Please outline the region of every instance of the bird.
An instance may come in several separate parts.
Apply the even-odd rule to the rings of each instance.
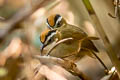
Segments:
[[[57,30],[60,34],[59,38],[58,36],[58,41],[62,39],[70,37],[74,38],[74,40],[79,40],[88,36],[85,32],[85,30],[84,32],[81,28],[74,25],[68,24],[66,20],[59,14],[54,14],[52,15],[51,15],[48,17],[46,22],[48,29],[53,30],[53,29],[57,29]],[[89,49],[96,52],[100,52],[98,50],[91,40],[87,39],[82,42],[82,47],[85,48]]]
[[[84,48],[81,49],[81,43],[83,42],[79,42],[82,40],[78,40],[72,39],[74,40],[69,40],[63,43],[59,44],[56,48],[57,49],[54,49],[51,53],[52,56],[59,57],[63,57],[73,54],[78,54],[76,53],[80,54],[77,56],[82,57],[85,55],[89,55],[87,56],[93,57],[93,56],[92,52]],[[60,41],[59,40],[58,38],[62,36],[60,36],[61,34],[55,29],[51,30],[47,29],[43,31],[40,36],[40,41],[42,44],[41,49],[41,53],[45,47],[55,41],[56,42]]]

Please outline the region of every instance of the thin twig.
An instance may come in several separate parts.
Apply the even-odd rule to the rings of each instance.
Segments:
[[[69,40],[73,40],[73,38],[67,38],[63,39],[58,42],[50,49],[46,55],[48,55],[46,56],[50,55],[51,51],[60,44],[64,42]]]
[[[108,69],[102,60],[98,57],[96,53],[93,53],[95,52],[91,50],[93,55],[95,56],[105,69],[105,73],[108,74],[109,69]],[[86,48],[81,48],[87,50],[87,51],[91,51],[90,50]]]
[[[109,16],[113,18],[116,18],[117,17],[118,11],[120,9],[118,9],[120,5],[119,2],[120,4],[120,0],[114,0],[113,2],[115,10],[114,8],[114,16],[110,13],[108,13]]]

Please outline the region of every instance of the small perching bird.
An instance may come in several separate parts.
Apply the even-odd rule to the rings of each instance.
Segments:
[[[51,30],[56,29],[58,31],[59,35],[57,38],[58,38],[58,41],[62,39],[70,37],[74,38],[74,40],[79,40],[83,38],[88,36],[81,28],[67,23],[66,21],[61,15],[57,14],[54,14],[52,15],[47,18],[47,23],[46,21],[47,27]],[[96,52],[99,52],[95,46],[94,45],[92,41],[88,39],[84,40],[82,43],[82,47],[89,49]]]
[[[85,42],[83,41],[88,39],[92,40],[96,40],[99,38],[95,37],[85,37],[80,40],[75,40],[75,39],[71,37],[72,39],[73,40],[69,40],[65,42],[58,45],[51,53],[51,55],[59,57],[62,57],[73,54],[73,53],[76,54],[80,53],[79,58],[81,54],[81,56],[87,55],[91,57],[93,57],[93,56],[92,52],[87,49],[88,48],[83,48],[81,49],[82,42]],[[57,42],[61,40],[55,40],[55,39],[60,37],[61,34],[56,30],[52,29],[54,30],[50,30],[46,29],[46,30],[42,32],[40,36],[40,40],[43,45],[41,47],[41,53],[43,49],[48,45],[55,41]]]

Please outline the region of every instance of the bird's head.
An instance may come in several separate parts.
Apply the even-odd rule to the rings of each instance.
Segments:
[[[61,15],[57,14],[54,14],[52,15],[47,18],[47,22],[46,23],[49,29],[51,29],[51,30],[62,26],[67,23],[66,22],[65,20]]]
[[[40,41],[42,44],[40,51],[42,52],[45,47],[51,43],[54,42],[54,37],[56,34],[56,30],[52,30],[46,29],[48,30],[43,31],[40,36]]]

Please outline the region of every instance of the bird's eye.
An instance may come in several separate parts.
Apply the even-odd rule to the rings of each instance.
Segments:
[[[58,22],[57,27],[59,27],[63,24],[61,22]]]

